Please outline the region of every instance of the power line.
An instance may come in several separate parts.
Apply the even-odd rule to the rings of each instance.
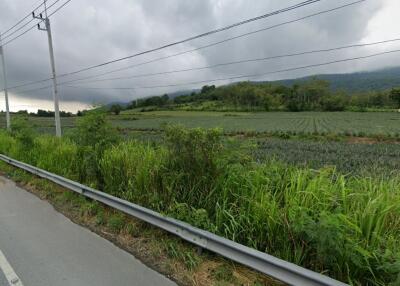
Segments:
[[[353,2],[333,8],[325,10],[302,17],[293,20],[287,21],[274,25],[253,31],[245,33],[219,41],[215,42],[193,49],[177,53],[172,55],[160,57],[155,59],[137,64],[127,67],[121,68],[106,72],[96,75],[83,78],[84,79],[90,79],[117,72],[152,63],[171,58],[190,53],[218,45],[251,35],[283,26],[289,24],[295,23],[310,18],[332,12],[351,6],[361,3],[367,0],[358,0]],[[40,80],[31,82],[29,82],[9,87],[9,89],[14,89],[40,83],[46,82],[53,79],[51,78],[48,78]],[[95,67],[90,67],[68,73],[60,74],[58,78],[72,75],[80,73],[94,68]]]
[[[26,30],[19,34],[13,38],[3,43],[3,46],[7,45],[21,37],[30,31],[36,28],[38,23],[42,21],[40,21],[35,23]],[[49,15],[49,17],[53,15],[72,0],[68,0],[64,3]],[[35,21],[35,19],[31,19],[30,21],[26,23],[23,27],[13,32],[13,34],[8,35],[8,37],[11,35],[15,34],[15,33],[34,21]],[[62,0],[57,0],[49,6],[48,9],[52,8],[54,5],[61,1]],[[43,13],[45,11],[43,10],[39,13]]]
[[[31,12],[29,13],[15,24],[5,31],[6,32],[0,33],[3,35],[7,34],[9,32],[19,25],[20,24],[25,20],[30,17],[31,17]],[[35,11],[41,7],[42,5],[43,7],[43,1],[41,0],[38,2],[41,3],[41,4],[37,6],[37,7],[32,10]]]
[[[269,30],[283,26],[289,24],[295,23],[310,18],[338,10],[366,1],[367,0],[359,0],[361,1],[356,1],[345,5],[339,6],[335,8],[322,11],[299,18],[274,25],[257,30],[245,33],[239,35],[215,42],[193,49],[166,56],[161,57],[126,67],[113,70],[96,75],[89,77],[84,78],[86,79],[96,78],[98,77],[110,74],[117,72],[126,70],[145,65],[167,59],[171,58],[201,50],[215,46],[238,39]]]
[[[149,77],[153,76],[170,74],[186,72],[191,71],[196,71],[226,66],[247,63],[258,62],[284,58],[290,57],[294,57],[304,55],[336,51],[353,48],[371,46],[400,41],[400,38],[396,38],[394,39],[386,40],[377,42],[356,44],[349,45],[331,48],[307,51],[296,53],[286,54],[267,57],[260,58],[256,58],[234,61],[216,64],[207,66],[191,68],[182,69],[178,70],[166,71],[153,73],[141,74],[130,76],[121,77],[107,78],[95,80],[89,80],[82,83],[88,83],[110,81],[130,79],[137,78]],[[62,85],[80,81],[82,81],[85,79],[76,79],[73,80],[62,82],[58,85]]]
[[[68,3],[72,1],[73,0],[68,0],[65,2],[55,10],[48,15],[48,17],[50,17],[56,13],[61,9],[67,5]],[[47,8],[49,9],[54,5],[54,3],[53,5],[51,5]]]
[[[47,85],[49,86],[46,86],[39,88],[30,89],[22,91],[14,92],[17,94],[30,94],[30,93],[42,90],[53,88],[53,86],[51,85]]]
[[[242,21],[228,26],[210,31],[199,35],[193,36],[183,40],[172,43],[156,48],[145,51],[128,56],[110,61],[100,64],[92,66],[72,72],[59,75],[59,77],[63,77],[72,75],[93,69],[107,65],[133,58],[142,55],[150,53],[174,46],[200,38],[208,36],[214,34],[246,24],[252,22],[276,15],[306,6],[312,4],[322,1],[323,0],[309,0],[292,6],[269,13],[253,18]],[[17,86],[11,87],[12,89],[46,81],[51,80],[51,78],[47,78],[39,81],[22,84]],[[68,2],[72,0],[66,1]]]
[[[37,19],[31,18],[28,22],[21,26],[10,34],[4,37],[3,36],[3,41],[4,40],[11,37],[15,34],[20,31],[31,23],[35,21]],[[48,8],[50,8],[62,0],[57,0]],[[40,5],[31,12],[34,12],[39,8],[44,5],[43,3]],[[24,17],[26,18],[25,19],[29,17],[32,17],[32,13],[31,13],[27,15],[29,16]],[[35,23],[34,27],[36,27],[37,23]],[[45,10],[41,10],[43,11],[39,13],[43,13],[44,11]]]
[[[201,38],[224,31],[252,22],[256,21],[273,16],[286,12],[300,8],[308,5],[316,3],[322,0],[309,0],[295,5],[269,13],[253,18],[242,21],[228,26],[210,31],[205,33],[190,37],[183,40],[178,41],[148,50],[131,55],[116,59],[99,64],[95,65],[72,72],[63,75],[63,76],[76,74],[115,63],[150,53],[161,50],[181,44]]]
[[[366,59],[400,52],[400,48],[396,50],[393,50],[371,54],[369,55],[349,58],[338,60],[330,61],[322,63],[314,64],[303,66],[284,69],[277,70],[264,73],[249,75],[244,75],[224,78],[212,79],[183,83],[165,85],[149,86],[127,87],[107,88],[103,87],[95,87],[73,86],[65,86],[72,88],[106,90],[106,89],[117,90],[124,90],[147,89],[174,87],[192,85],[203,83],[208,83],[212,82],[233,80],[247,78],[255,78],[273,74],[282,73],[286,72],[312,68],[329,65],[346,62]]]

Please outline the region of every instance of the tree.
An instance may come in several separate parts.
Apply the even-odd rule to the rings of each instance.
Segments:
[[[400,88],[393,88],[390,93],[390,98],[395,102],[396,102],[398,108],[400,109]]]
[[[116,115],[119,115],[122,109],[122,108],[119,104],[115,104],[111,106],[110,111]]]
[[[203,86],[201,90],[201,93],[204,94],[208,93],[215,90],[216,89],[215,85],[210,85],[212,86],[205,85],[207,86]]]
[[[344,111],[346,107],[347,103],[347,99],[345,94],[339,93],[335,94],[334,94],[326,96],[321,99],[322,109],[325,111]]]

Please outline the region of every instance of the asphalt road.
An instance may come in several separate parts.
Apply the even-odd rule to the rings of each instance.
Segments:
[[[0,272],[0,286],[9,286],[9,284],[5,276],[5,275],[1,269]]]
[[[50,204],[19,188],[12,182],[0,176],[0,286],[10,286],[7,281],[15,279],[11,286],[109,286],[175,285],[175,283],[158,273],[152,270],[128,253],[120,249],[109,242],[86,229],[73,223],[61,214],[55,211]]]

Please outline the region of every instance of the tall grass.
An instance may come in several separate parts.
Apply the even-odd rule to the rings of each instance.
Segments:
[[[96,154],[94,163],[102,182],[94,182],[104,191],[190,223],[241,243],[355,285],[399,285],[400,275],[400,178],[347,177],[331,169],[312,170],[289,165],[276,161],[261,164],[246,160],[242,153],[226,149],[220,130],[187,129],[180,127],[167,127],[164,144],[153,146],[135,141],[112,142],[102,145],[100,153],[96,151],[96,144],[84,143],[75,139],[58,139],[47,136],[33,136],[29,154],[20,137],[4,132],[0,133],[0,152],[70,178],[87,180],[88,176],[82,176],[79,164],[83,161],[79,153],[82,147],[90,154]],[[92,183],[98,177],[94,176],[88,181]]]

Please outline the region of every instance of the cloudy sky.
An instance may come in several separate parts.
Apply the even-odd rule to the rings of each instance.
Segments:
[[[198,88],[206,83],[169,87],[143,88],[148,87],[182,84],[212,79],[267,73],[271,71],[376,53],[400,48],[400,42],[297,57],[219,67],[209,69],[110,81],[109,78],[122,77],[208,66],[227,62],[321,49],[353,44],[400,38],[396,30],[400,25],[400,19],[397,14],[400,9],[400,0],[369,0],[329,13],[323,14],[294,23],[257,33],[218,45],[151,63],[130,68],[128,67],[200,47],[232,37],[264,28],[350,3],[356,0],[323,0],[318,3],[245,25],[207,37],[121,62],[71,76],[60,78],[60,82],[98,75],[110,71],[127,68],[95,79],[60,85],[61,109],[73,111],[95,103],[126,102],[144,96]],[[63,74],[150,49],[247,19],[302,2],[301,0],[150,0],[73,0],[51,17],[57,72]],[[50,67],[46,32],[33,29],[18,39],[6,45],[5,49],[9,86],[49,78]],[[273,80],[322,73],[342,73],[377,69],[399,65],[399,53],[361,61],[350,62],[299,71],[274,74],[250,79],[255,80]],[[10,102],[13,110],[25,109],[34,110],[40,108],[51,109],[52,89],[33,90],[51,85],[51,81],[10,90]],[[39,4],[37,0],[0,0],[0,32],[4,32]],[[12,34],[19,26],[2,36],[6,42],[23,31]],[[49,11],[50,13],[67,0],[60,0]],[[0,110],[5,108],[3,95],[0,104]],[[213,83],[224,84],[231,82],[226,80]],[[48,0],[49,6],[57,0]]]

